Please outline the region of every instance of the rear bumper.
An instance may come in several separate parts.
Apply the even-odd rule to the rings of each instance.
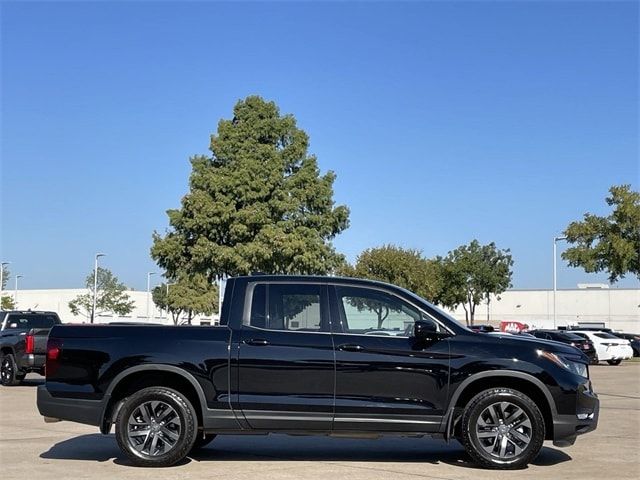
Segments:
[[[25,354],[22,358],[23,363],[22,368],[28,371],[42,371],[44,368],[46,359],[46,355],[42,354],[43,355],[35,354]]]
[[[39,385],[37,391],[37,406],[40,414],[50,420],[53,419],[66,420],[89,425],[97,426],[101,425],[104,409],[104,403],[100,400],[91,400],[53,397],[46,388],[46,385]]]
[[[553,420],[554,429],[553,444],[558,447],[566,447],[574,444],[578,435],[581,435],[595,430],[597,426],[599,414],[599,400],[596,394],[590,390],[582,390],[577,395],[576,410],[576,414],[568,415],[556,415]]]

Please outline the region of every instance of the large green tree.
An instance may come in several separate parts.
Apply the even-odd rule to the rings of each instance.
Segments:
[[[96,310],[92,316],[93,307],[94,289],[94,270],[86,277],[85,284],[87,292],[78,296],[68,304],[72,314],[76,316],[80,315],[89,319],[92,324],[95,316],[104,313],[114,313],[120,315],[125,315],[131,312],[134,307],[134,303],[126,293],[127,287],[122,283],[118,279],[110,270],[98,266],[97,277],[97,287]]]
[[[575,221],[569,224],[564,233],[572,246],[562,253],[562,258],[574,267],[581,267],[588,273],[607,272],[611,283],[613,283],[629,274],[635,275],[640,280],[640,192],[632,190],[630,185],[611,186],[606,202],[612,208],[612,212],[607,216],[600,216],[589,213],[585,214],[582,221]]]
[[[441,288],[440,267],[435,260],[424,258],[421,251],[414,249],[406,249],[391,244],[364,250],[358,257],[354,265],[346,265],[339,269],[338,273],[348,276],[384,281],[407,289],[430,301],[436,298]]]
[[[513,261],[509,249],[499,250],[493,242],[482,246],[477,240],[473,240],[470,244],[461,246],[450,252],[446,257],[437,259],[441,266],[442,287],[437,299],[437,303],[452,309],[460,305],[464,307],[467,324],[473,325],[476,307],[484,300],[489,301],[491,294],[495,295],[503,292],[511,286],[512,270]]]
[[[250,96],[234,105],[233,118],[219,121],[217,133],[211,136],[210,155],[198,155],[191,159],[190,191],[182,198],[181,209],[168,210],[170,229],[163,235],[154,232],[151,256],[166,271],[169,278],[177,278],[181,275],[205,274],[210,283],[226,275],[248,274],[252,272],[322,274],[332,271],[343,262],[343,257],[336,252],[330,241],[348,226],[348,208],[334,205],[333,193],[334,172],[320,174],[316,158],[308,153],[309,137],[297,125],[293,115],[281,115],[275,103],[266,101],[257,96]]]
[[[157,286],[153,289],[152,294],[153,301],[159,308],[167,310],[172,314],[174,324],[178,324],[180,317],[183,313],[187,313],[187,322],[190,324],[193,317],[198,314],[203,314],[210,315],[218,310],[218,289],[217,285],[210,283],[205,275],[201,274],[196,274],[192,275],[181,275],[175,283],[170,283],[168,287],[166,283]]]

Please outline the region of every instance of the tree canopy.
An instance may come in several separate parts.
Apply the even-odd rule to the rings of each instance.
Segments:
[[[114,313],[118,315],[125,315],[133,311],[134,303],[126,293],[127,287],[119,281],[117,277],[109,270],[98,266],[97,275],[97,289],[96,308],[95,315],[92,316],[94,291],[94,270],[86,277],[85,284],[87,292],[78,296],[68,304],[71,311],[74,316],[80,315],[90,319],[92,324],[95,316],[104,313]]]
[[[442,287],[436,302],[452,310],[461,304],[465,310],[467,324],[473,324],[476,306],[484,300],[489,300],[490,295],[502,293],[511,286],[513,260],[509,249],[499,250],[493,242],[482,246],[477,240],[473,240],[470,244],[461,246],[450,252],[446,257],[437,259],[441,266]]]
[[[640,280],[640,192],[633,191],[630,185],[611,186],[606,202],[608,206],[612,207],[612,212],[607,216],[600,216],[589,213],[584,214],[583,220],[570,223],[564,233],[569,244],[573,245],[562,254],[562,258],[572,267],[582,267],[587,273],[607,272],[611,283],[615,282],[629,274],[635,275]]]
[[[439,293],[441,286],[441,282],[438,263],[434,260],[424,258],[421,251],[413,249],[406,249],[390,244],[364,250],[358,257],[354,265],[345,265],[339,271],[341,275],[384,281],[407,289],[419,295],[428,300],[433,301]]]
[[[201,274],[190,275],[181,275],[175,283],[170,283],[168,290],[166,283],[156,286],[152,291],[152,297],[155,304],[160,308],[170,311],[172,314],[174,324],[177,324],[183,312],[187,314],[187,322],[190,324],[194,315],[201,314],[211,315],[218,310],[218,289],[217,285],[210,283],[205,275]]]
[[[305,132],[297,127],[295,118],[291,115],[282,115],[274,102],[268,102],[257,96],[250,96],[235,105],[232,119],[219,121],[217,133],[211,136],[210,155],[197,155],[191,159],[192,169],[189,192],[182,198],[181,209],[168,210],[170,229],[163,235],[154,232],[151,256],[173,280],[185,274],[204,274],[210,283],[224,276],[248,274],[254,271],[273,273],[324,274],[332,271],[343,262],[343,256],[336,252],[331,242],[333,238],[347,227],[349,211],[346,206],[335,206],[333,198],[334,172],[320,174],[316,157],[308,153],[309,138]]]

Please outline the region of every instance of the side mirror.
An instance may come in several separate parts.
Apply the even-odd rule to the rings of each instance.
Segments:
[[[443,332],[439,332],[435,323],[429,321],[419,320],[414,323],[414,338],[420,342],[425,342],[432,341],[447,337],[449,335]]]

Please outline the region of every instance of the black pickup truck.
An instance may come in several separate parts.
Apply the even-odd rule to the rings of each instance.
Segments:
[[[0,311],[0,383],[5,386],[19,385],[28,372],[44,373],[47,337],[52,326],[62,324],[56,312],[30,311]]]
[[[459,440],[477,464],[495,468],[519,468],[534,460],[546,438],[558,446],[572,445],[578,435],[596,429],[599,402],[588,377],[588,357],[571,346],[528,337],[476,334],[412,292],[380,282],[330,277],[252,276],[229,279],[225,292],[220,326],[54,326],[47,347],[46,383],[38,388],[37,404],[46,421],[68,420],[98,426],[106,435],[115,423],[117,444],[136,466],[169,466],[219,435],[281,433],[375,438],[383,435],[432,436]]]

